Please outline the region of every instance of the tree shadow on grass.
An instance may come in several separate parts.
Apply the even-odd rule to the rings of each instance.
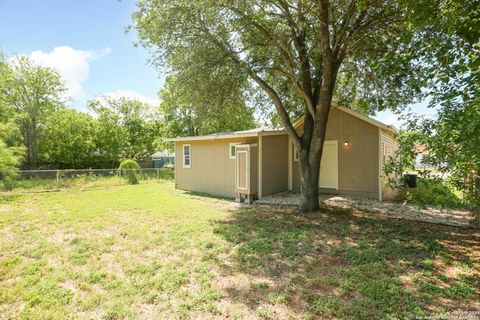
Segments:
[[[479,306],[475,298],[480,292],[479,271],[480,234],[472,229],[463,229],[409,221],[384,219],[358,211],[326,208],[315,214],[297,214],[295,208],[279,206],[264,206],[256,205],[242,207],[232,212],[230,219],[215,222],[215,232],[232,245],[233,249],[224,259],[222,279],[219,284],[226,294],[226,298],[242,304],[260,317],[267,318],[333,318],[374,319],[397,318],[402,319],[459,309],[470,310]]]

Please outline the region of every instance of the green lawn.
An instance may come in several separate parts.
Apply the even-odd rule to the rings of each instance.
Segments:
[[[0,318],[61,319],[162,319],[166,318],[293,319],[411,319],[421,315],[441,314],[449,310],[480,310],[480,235],[478,231],[396,220],[386,220],[361,212],[324,210],[318,214],[300,215],[287,207],[246,206],[237,209],[230,201],[198,196],[175,190],[171,181],[161,183],[147,182],[134,186],[117,186],[84,190],[70,189],[59,192],[22,194],[4,193],[0,195]]]

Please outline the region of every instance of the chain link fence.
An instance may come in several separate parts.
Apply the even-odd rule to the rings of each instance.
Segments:
[[[109,186],[122,185],[127,183],[124,177],[126,170],[112,169],[68,169],[64,170],[16,170],[0,171],[0,190],[24,189],[45,190],[77,186],[82,187]],[[140,182],[152,182],[168,180],[173,180],[174,176],[174,169],[166,168],[142,168],[137,170],[131,170],[136,172],[137,177]]]

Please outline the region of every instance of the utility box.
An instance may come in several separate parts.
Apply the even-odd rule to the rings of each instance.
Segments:
[[[417,174],[413,174],[409,173],[410,174],[404,174],[404,184],[409,188],[417,188],[417,179],[418,175]]]

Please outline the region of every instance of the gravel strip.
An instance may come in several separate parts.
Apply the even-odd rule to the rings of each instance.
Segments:
[[[424,208],[420,208],[414,205],[366,199],[349,196],[330,195],[321,194],[319,200],[327,205],[340,208],[353,208],[364,211],[376,213],[386,217],[404,219],[439,224],[461,227],[469,227],[471,222],[474,218],[470,212],[465,210],[442,210],[430,207]],[[301,203],[300,195],[298,193],[285,192],[261,198],[254,203],[263,204],[292,205],[299,206]]]

